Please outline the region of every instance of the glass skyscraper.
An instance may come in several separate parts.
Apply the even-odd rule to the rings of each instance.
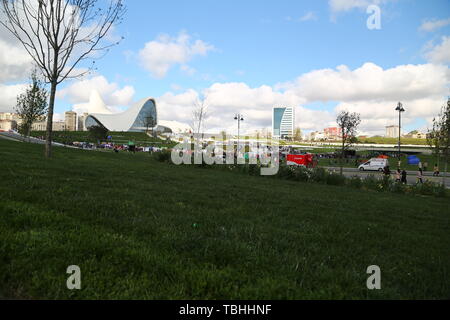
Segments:
[[[272,117],[272,133],[273,137],[282,138],[293,137],[295,128],[295,111],[293,107],[274,107]]]

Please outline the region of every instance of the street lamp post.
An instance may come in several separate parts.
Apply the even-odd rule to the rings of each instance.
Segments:
[[[241,114],[237,114],[237,116],[236,114],[234,120],[237,120],[238,124],[238,139],[237,148],[239,148],[240,132],[240,122],[245,120]]]
[[[395,110],[399,112],[399,130],[398,147],[398,159],[400,162],[401,154],[401,113],[406,111],[405,110],[401,102],[399,102]]]

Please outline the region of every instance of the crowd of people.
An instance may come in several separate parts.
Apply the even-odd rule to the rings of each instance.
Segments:
[[[407,183],[407,178],[408,174],[406,170],[400,168],[401,163],[399,161],[397,170],[395,172],[395,181],[406,185]],[[418,168],[416,176],[416,184],[423,184],[424,171],[425,172],[426,172],[428,167],[428,163],[426,162],[425,161],[422,165],[421,161],[418,166]],[[440,173],[439,167],[438,164],[435,164],[433,170],[433,177],[439,177]],[[386,166],[383,170],[383,174],[386,176],[390,176],[391,172],[389,166]]]

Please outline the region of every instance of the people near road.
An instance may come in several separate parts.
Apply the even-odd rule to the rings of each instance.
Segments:
[[[426,173],[428,166],[428,162],[424,162],[423,167],[423,171],[425,171]]]
[[[396,182],[400,183],[401,181],[401,176],[402,176],[400,168],[399,167],[396,171]]]
[[[403,170],[401,176],[401,183],[406,185],[407,183],[407,174],[406,170]]]
[[[391,172],[389,166],[385,166],[383,170],[384,175],[386,176],[390,176]]]
[[[128,151],[131,152],[135,153],[136,151],[136,147],[134,142],[133,141],[129,141],[128,144]]]
[[[433,176],[438,177],[440,173],[438,164],[435,164],[433,171],[434,171]]]
[[[423,169],[421,168],[419,168],[417,174],[417,183],[423,184]]]

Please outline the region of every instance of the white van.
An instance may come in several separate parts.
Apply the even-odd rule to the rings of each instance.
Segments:
[[[383,171],[384,167],[389,166],[389,162],[388,159],[376,158],[372,158],[374,159],[371,159],[367,162],[363,164],[362,164],[357,168],[361,171]]]

